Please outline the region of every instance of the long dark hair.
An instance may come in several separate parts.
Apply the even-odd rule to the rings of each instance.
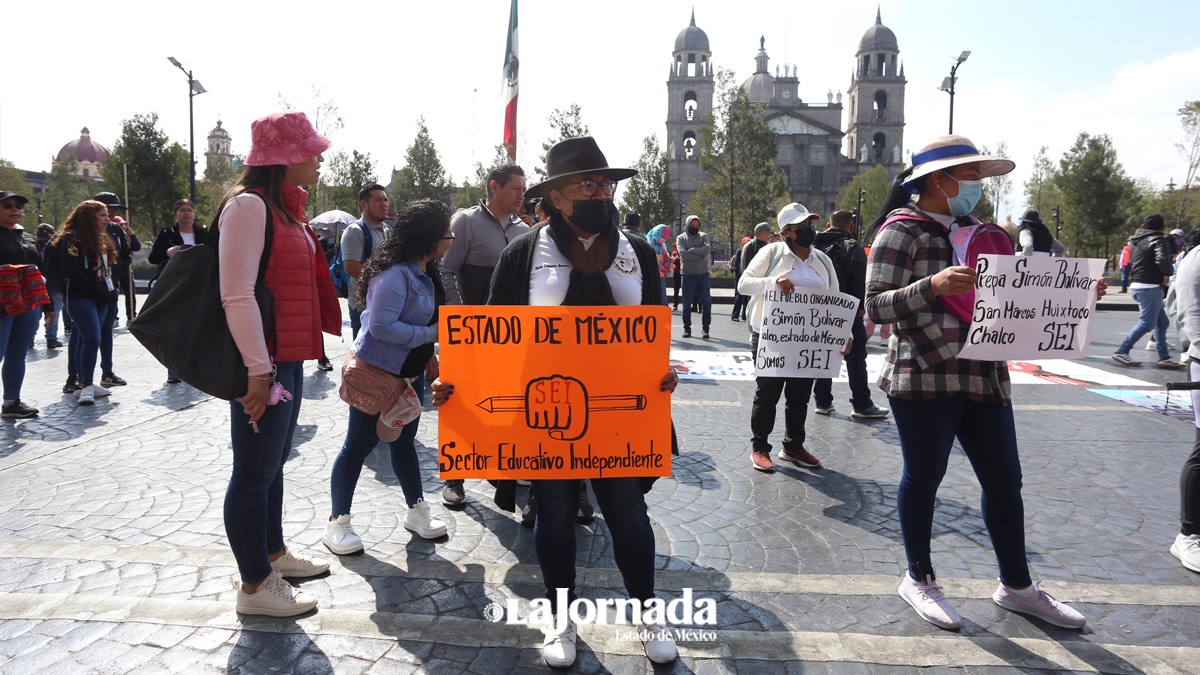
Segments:
[[[297,219],[286,207],[283,196],[284,179],[287,167],[283,165],[267,165],[263,166],[245,166],[243,170],[222,200],[221,209],[232,198],[249,190],[259,188],[263,190],[268,201],[275,211],[277,218],[282,217],[286,223],[301,226],[305,224]]]
[[[368,287],[374,276],[397,264],[412,261],[435,252],[449,227],[451,211],[443,204],[429,198],[408,203],[399,210],[396,222],[390,234],[382,244],[375,247],[372,254],[363,266],[357,289],[356,299],[359,306],[365,306]],[[433,280],[436,296],[439,300],[444,297],[444,288],[441,278],[439,261],[430,259],[425,272]]]
[[[115,264],[116,249],[112,241],[105,231],[97,225],[96,220],[98,213],[107,211],[107,204],[94,200],[85,200],[76,206],[58,230],[58,234],[53,243],[56,247],[65,234],[67,230],[77,230],[81,253],[86,260],[99,258],[103,254],[107,253],[110,258],[110,264]]]
[[[915,167],[910,166],[895,177],[892,182],[887,196],[879,212],[867,229],[863,241],[872,242],[891,212],[909,203],[912,198],[912,194],[922,192],[928,176],[923,176],[914,180],[911,189],[903,184],[912,173]]]

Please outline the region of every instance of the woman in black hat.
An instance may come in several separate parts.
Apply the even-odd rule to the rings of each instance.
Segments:
[[[616,181],[637,174],[635,170],[611,168],[592,137],[565,140],[552,148],[547,155],[548,180],[528,189],[526,196],[540,196],[549,220],[514,240],[501,255],[491,281],[488,305],[662,305],[657,259],[648,241],[622,233],[616,225],[613,197]],[[654,597],[655,542],[644,496],[648,479],[634,478],[591,479],[592,488],[613,539],[614,555],[630,598],[645,601]],[[569,603],[575,599],[576,557],[575,525],[580,489],[580,480],[534,480],[531,485],[539,507],[533,538],[549,601],[556,602],[557,589],[566,588]],[[550,666],[567,667],[575,661],[575,626],[567,620],[561,632],[549,631],[543,644],[543,657]],[[672,636],[660,626],[647,625],[643,632],[645,653],[655,663],[668,663],[678,655]],[[444,404],[454,387],[438,380],[432,386],[434,405]],[[670,370],[662,381],[662,391],[673,392],[678,379]],[[567,611],[567,607],[555,607],[556,616]]]
[[[3,385],[3,400],[0,417],[17,419],[36,417],[39,411],[19,400],[25,372],[25,359],[38,327],[39,312],[33,307],[25,307],[19,299],[21,309],[0,303],[0,357],[3,361],[0,373]],[[0,191],[0,266],[36,266],[39,261],[36,239],[18,225],[28,198],[9,191]],[[5,270],[16,284],[24,276],[23,268],[12,267]],[[23,286],[18,285],[17,290],[23,290]]]

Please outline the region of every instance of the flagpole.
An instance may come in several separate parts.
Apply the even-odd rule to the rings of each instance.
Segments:
[[[504,82],[506,89],[506,101],[503,143],[511,162],[515,162],[517,154],[517,136],[516,127],[518,95],[519,65],[517,28],[518,30],[518,0],[511,0],[511,4],[504,64]]]

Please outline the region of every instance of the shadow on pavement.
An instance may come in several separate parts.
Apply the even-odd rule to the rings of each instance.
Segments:
[[[272,672],[304,673],[314,675],[333,673],[334,669],[327,656],[306,633],[286,633],[268,632],[282,620],[260,617],[243,617],[243,625],[261,623],[263,630],[243,629],[239,634],[237,642],[229,654],[226,673],[253,674]]]

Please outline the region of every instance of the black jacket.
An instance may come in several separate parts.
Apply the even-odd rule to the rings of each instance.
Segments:
[[[112,266],[117,267],[128,267],[132,261],[132,252],[141,251],[141,244],[135,233],[131,238],[127,237],[122,226],[110,221],[106,229],[108,236],[112,239],[117,251],[117,259]]]
[[[1162,231],[1139,228],[1130,239],[1131,263],[1131,282],[1161,284],[1164,278],[1172,276],[1174,272],[1170,239]]]
[[[816,234],[814,245],[831,259],[836,272],[841,292],[854,296],[860,300],[860,310],[865,297],[867,261],[863,247],[860,242],[847,232],[834,228]]]
[[[83,255],[78,230],[68,229],[58,238],[54,247],[58,254],[58,269],[64,281],[66,299],[69,303],[71,298],[89,298],[102,307],[117,301],[117,292],[115,288],[110,291],[104,279],[105,271],[95,259],[89,260]]]
[[[170,260],[166,250],[173,246],[184,246],[184,241],[179,232],[178,224],[160,230],[153,244],[148,260],[152,264],[162,265]],[[203,226],[193,225],[195,245],[201,245],[205,243],[207,231]]]

